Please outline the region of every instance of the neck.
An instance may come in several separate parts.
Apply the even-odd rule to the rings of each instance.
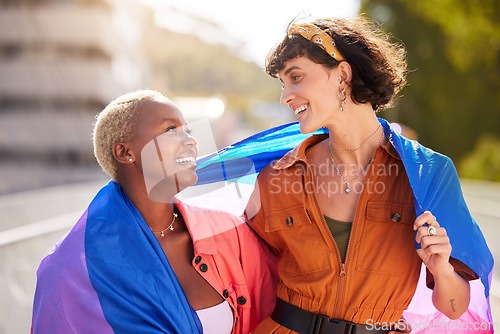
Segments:
[[[330,144],[333,150],[332,154],[336,157],[338,161],[345,163],[363,165],[370,157],[380,142],[383,131],[377,118],[370,105],[357,105],[350,108],[345,112],[340,114],[339,116],[331,126],[327,127],[330,133]]]
[[[129,181],[129,182],[118,182],[127,196],[153,231],[159,231],[164,229],[171,222],[174,211],[174,197],[175,193],[163,195],[160,203],[151,199],[149,194],[143,181],[141,182],[131,182],[129,180],[142,180],[142,178],[138,178],[130,175],[120,179]]]

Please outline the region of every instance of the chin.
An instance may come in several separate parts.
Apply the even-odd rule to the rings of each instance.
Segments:
[[[175,194],[175,183],[168,180],[164,179],[151,188],[148,192],[148,195],[151,200],[158,203],[169,203],[172,199]]]
[[[148,191],[148,195],[151,200],[158,203],[169,203],[173,198],[177,194],[183,190],[197,183],[198,178],[195,172],[190,170],[184,170],[162,180],[155,185]]]
[[[309,134],[314,132],[318,130],[321,127],[314,127],[310,126],[305,123],[300,123],[299,121],[299,129],[302,134]]]
[[[190,170],[185,170],[180,172],[176,174],[177,184],[179,192],[189,187],[194,185],[198,181],[198,177],[195,171],[193,171],[189,169]]]

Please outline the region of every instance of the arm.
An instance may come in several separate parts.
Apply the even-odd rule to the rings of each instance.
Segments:
[[[266,244],[246,224],[242,224],[239,228],[241,251],[241,261],[243,272],[252,302],[250,325],[251,332],[263,319],[270,315],[274,308],[276,300],[276,290],[279,279],[277,267],[278,263],[278,258],[271,252]]]
[[[248,288],[255,301],[255,305],[252,316],[252,330],[274,310],[276,300],[277,286],[279,281],[278,268],[278,263],[277,250],[273,250],[261,237],[260,234],[264,233],[265,219],[263,203],[261,202],[259,180],[261,175],[260,173],[255,185],[254,190],[248,202],[244,213],[241,218],[245,221],[244,228],[244,232],[249,235],[249,247],[242,248],[242,263],[244,272],[247,279]]]
[[[470,300],[470,287],[468,281],[463,278],[456,272],[450,263],[451,245],[445,229],[440,227],[434,216],[428,210],[416,218],[413,228],[417,231],[416,240],[421,245],[421,249],[416,250],[418,254],[427,268],[434,277],[435,283],[432,298],[434,306],[441,312],[451,319],[458,319],[468,308]],[[434,227],[434,234],[431,233]]]

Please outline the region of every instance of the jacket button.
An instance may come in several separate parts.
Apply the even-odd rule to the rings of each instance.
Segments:
[[[228,290],[227,289],[223,291],[223,296],[224,298],[228,298],[229,296]]]
[[[286,220],[286,224],[289,226],[292,226],[293,224],[293,219],[292,217],[288,217]]]
[[[199,264],[200,263],[202,259],[201,256],[197,256],[195,259],[195,264]]]
[[[396,212],[391,215],[391,220],[394,222],[399,222],[401,218],[401,215],[398,213]]]
[[[202,272],[206,272],[208,270],[208,266],[207,265],[203,263],[203,264],[200,265],[200,269]]]
[[[246,302],[246,298],[242,296],[240,297],[238,297],[237,302],[239,305],[244,305]]]

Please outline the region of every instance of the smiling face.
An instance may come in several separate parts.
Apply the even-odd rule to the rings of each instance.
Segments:
[[[135,154],[138,165],[142,167],[142,171],[149,196],[154,202],[168,202],[172,196],[189,186],[195,184],[197,180],[196,170],[197,142],[191,135],[191,131],[178,107],[169,100],[160,102],[147,101],[141,108],[141,113],[137,122],[135,135],[132,145],[133,152],[140,152]]]
[[[337,69],[330,69],[322,65],[313,62],[306,57],[297,57],[286,62],[285,67],[277,74],[283,85],[283,89],[281,97],[281,103],[290,107],[295,113],[300,124],[300,131],[303,133],[311,133],[322,127],[327,127],[333,121],[332,117],[338,112],[340,103],[338,98],[339,82],[337,73]]]

